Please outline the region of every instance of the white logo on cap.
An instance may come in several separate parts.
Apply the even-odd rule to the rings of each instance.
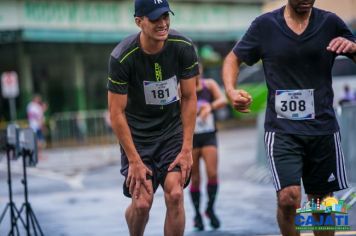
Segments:
[[[154,0],[154,4],[161,4],[162,2],[162,0]]]

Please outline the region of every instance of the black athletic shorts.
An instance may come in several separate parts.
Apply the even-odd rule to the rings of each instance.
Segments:
[[[193,148],[201,148],[205,146],[217,146],[217,141],[216,132],[208,132],[210,133],[206,133],[194,134],[193,139]]]
[[[277,192],[290,185],[300,185],[302,179],[306,194],[316,194],[320,195],[348,188],[348,184],[346,175],[344,158],[341,145],[339,131],[333,134],[327,135],[312,136],[277,133],[273,132],[265,132],[265,146],[274,184]]]
[[[135,146],[144,164],[153,172],[153,176],[147,176],[147,179],[151,179],[154,192],[155,192],[160,184],[163,188],[169,165],[174,161],[181,150],[183,141],[182,134],[177,134],[163,141],[154,143],[135,143]],[[129,193],[129,189],[126,185],[126,180],[128,173],[128,169],[129,165],[127,157],[122,147],[121,148],[121,174],[125,176],[125,181],[123,184],[123,192],[125,196],[131,198],[131,194]],[[172,171],[180,171],[180,167],[176,166]],[[185,187],[189,184],[190,176],[184,186]]]

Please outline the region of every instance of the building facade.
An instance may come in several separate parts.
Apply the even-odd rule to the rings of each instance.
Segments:
[[[132,1],[6,1],[0,1],[0,72],[9,71],[15,71],[19,74],[20,90],[20,95],[17,101],[18,118],[25,119],[25,106],[35,92],[42,95],[49,105],[49,114],[70,111],[81,111],[97,109],[104,109],[106,105],[106,92],[107,62],[111,51],[121,39],[139,30],[134,22]],[[175,14],[171,19],[171,26],[192,38],[197,45],[206,43],[228,48],[224,43],[228,43],[229,47],[245,32],[246,28],[255,17],[261,13],[261,1],[254,1],[247,3],[236,1],[205,1],[201,2],[171,1],[171,7]],[[8,120],[8,109],[7,101],[1,97],[0,104],[0,119]]]

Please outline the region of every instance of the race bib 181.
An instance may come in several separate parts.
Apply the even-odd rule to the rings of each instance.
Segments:
[[[178,87],[177,79],[176,76],[175,76],[163,81],[143,81],[145,98],[146,104],[153,105],[167,105],[171,103],[175,102],[179,100]]]
[[[277,114],[277,118],[287,119],[294,120],[307,120],[315,118],[314,97],[314,89],[303,89],[301,90],[276,90],[275,97],[275,110]]]

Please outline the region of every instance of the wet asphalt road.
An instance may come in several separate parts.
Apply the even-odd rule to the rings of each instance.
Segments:
[[[99,147],[46,150],[43,154],[43,158],[35,168],[28,168],[28,179],[31,205],[45,235],[54,236],[101,236],[128,235],[128,231],[124,217],[124,212],[130,201],[122,195],[121,188],[124,179],[120,174],[119,148],[115,146],[103,146]],[[210,229],[207,219],[204,219],[206,231],[200,232],[195,232],[192,226],[193,210],[188,192],[185,192],[186,226],[185,235],[191,236],[200,235],[278,235],[279,232],[275,218],[276,206],[275,192],[272,184],[268,178],[264,178],[264,183],[255,181],[254,176],[261,175],[260,171],[252,171],[255,163],[257,132],[255,128],[242,128],[219,132],[220,155],[219,159],[220,187],[216,207],[216,211],[222,222],[221,229],[214,231]],[[163,193],[160,188],[156,193],[145,235],[151,236],[163,235],[163,229],[165,210]],[[23,187],[20,182],[22,173],[20,161],[12,161],[12,174],[14,198],[17,206],[21,206],[23,199]],[[8,187],[6,181],[6,161],[4,157],[0,162],[0,210],[2,211],[8,200]],[[8,213],[0,226],[0,235],[7,235],[9,228]],[[354,209],[349,216],[353,230],[356,230],[356,210]],[[206,205],[205,189],[202,204],[202,211]]]

